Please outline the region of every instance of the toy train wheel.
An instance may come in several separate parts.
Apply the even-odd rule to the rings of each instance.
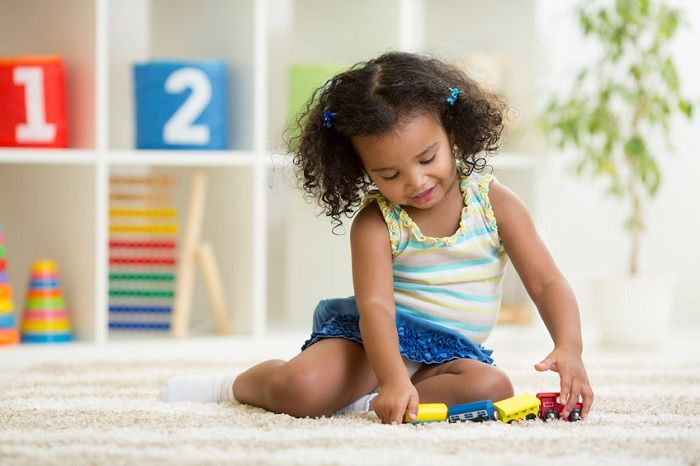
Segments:
[[[581,419],[581,413],[579,409],[574,409],[569,415],[568,419],[570,422],[574,422],[582,420]]]
[[[529,414],[527,414],[526,417],[527,420],[533,420],[537,418],[537,416],[535,414],[531,413]]]
[[[546,422],[553,420],[559,419],[559,414],[556,410],[550,409],[552,410],[549,410],[544,414],[543,421]]]

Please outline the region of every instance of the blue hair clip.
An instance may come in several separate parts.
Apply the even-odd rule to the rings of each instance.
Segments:
[[[332,128],[333,126],[333,119],[337,114],[336,112],[326,111],[324,111],[323,116],[323,126],[327,128]]]
[[[449,105],[454,105],[460,93],[460,90],[456,88],[449,88],[450,94],[450,96],[445,100],[447,101]]]

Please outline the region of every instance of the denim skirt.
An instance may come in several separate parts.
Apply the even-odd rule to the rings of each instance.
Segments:
[[[409,360],[424,364],[437,364],[458,359],[471,359],[493,365],[492,350],[475,343],[457,331],[398,310],[396,311],[396,320],[400,354]],[[302,351],[322,339],[331,338],[342,338],[363,344],[359,326],[359,314],[355,297],[322,300],[314,310],[312,334],[302,347]]]

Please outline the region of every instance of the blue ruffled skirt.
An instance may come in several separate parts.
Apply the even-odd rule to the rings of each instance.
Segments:
[[[436,364],[457,359],[472,359],[488,364],[493,364],[492,351],[473,342],[462,334],[448,328],[397,310],[396,315],[396,326],[398,334],[400,354],[409,360],[424,364]],[[354,297],[323,300],[318,304],[314,312],[312,334],[302,347],[302,351],[323,338],[342,338],[363,344],[359,326],[359,314]]]

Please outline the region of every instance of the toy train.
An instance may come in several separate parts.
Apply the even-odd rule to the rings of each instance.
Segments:
[[[539,417],[545,422],[550,420],[559,419],[564,406],[558,401],[560,393],[558,392],[542,392],[537,394],[537,397],[540,401]],[[582,405],[578,401],[565,420],[572,422],[578,421],[582,419],[581,416]]]
[[[559,392],[541,392],[535,396],[525,393],[494,403],[490,400],[485,400],[450,406],[441,403],[419,404],[416,418],[412,420],[405,416],[404,422],[416,424],[418,423],[448,421],[452,423],[469,421],[478,422],[497,420],[506,423],[523,420],[530,420],[539,418],[546,422],[555,419],[559,419],[564,406],[558,402]],[[581,403],[577,403],[565,420],[573,422],[581,419],[581,413],[582,407]]]

